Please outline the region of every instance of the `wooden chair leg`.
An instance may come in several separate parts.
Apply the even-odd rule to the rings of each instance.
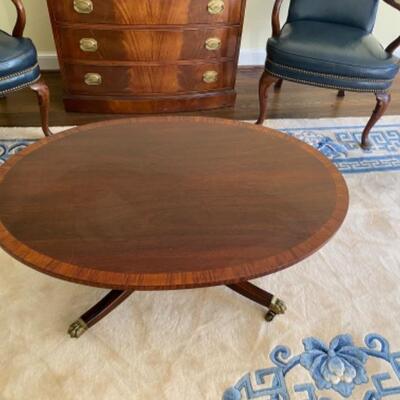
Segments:
[[[370,142],[369,144],[368,137],[369,133],[378,120],[380,119],[385,112],[390,102],[391,98],[390,94],[385,92],[379,92],[381,93],[376,93],[376,97],[377,101],[376,106],[371,117],[366,126],[362,134],[361,146],[364,150],[370,147]]]
[[[49,129],[49,105],[50,95],[48,87],[44,81],[45,80],[41,79],[31,85],[30,86],[31,90],[35,91],[37,96],[40,109],[41,119],[41,123],[42,129],[46,137],[47,136],[51,136],[52,132]]]
[[[341,98],[345,97],[345,91],[343,90],[339,90],[337,94],[337,97],[341,97]]]
[[[282,86],[283,80],[281,77],[275,84],[274,87],[275,90],[280,90]]]
[[[256,123],[258,125],[262,125],[266,117],[267,99],[267,92],[269,87],[274,83],[280,79],[272,75],[266,71],[265,70],[263,74],[261,77],[259,84],[259,103],[260,111],[258,119]]]

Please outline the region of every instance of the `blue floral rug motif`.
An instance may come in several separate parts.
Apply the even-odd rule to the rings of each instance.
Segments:
[[[353,125],[345,126],[341,125],[333,126],[322,126],[301,127],[297,126],[290,128],[284,126],[276,128],[307,143],[317,149],[332,161],[342,173],[360,173],[384,171],[396,171],[400,170],[400,123],[382,123],[375,126],[370,135],[370,141],[372,145],[369,150],[362,150],[359,145],[364,125]],[[35,139],[0,139],[0,166],[10,156],[30,144],[35,142]]]
[[[364,385],[366,389],[361,400],[400,399],[400,352],[392,352],[388,341],[379,334],[369,334],[364,338],[365,346],[358,347],[354,344],[351,335],[340,335],[336,337],[327,345],[317,338],[312,337],[303,340],[304,350],[301,354],[292,357],[290,349],[284,346],[277,346],[270,354],[270,358],[275,367],[259,370],[254,373],[254,380],[251,374],[246,374],[232,387],[226,390],[223,396],[223,400],[251,400],[255,399],[276,400],[291,400],[286,380],[287,375],[295,368],[305,368],[309,373],[312,383],[304,382],[295,384],[293,388],[294,393],[301,393],[309,397],[301,397],[305,400],[332,400],[332,397],[319,397],[318,391],[322,390],[335,392],[335,400],[339,394],[342,399],[351,397],[356,386]],[[366,364],[369,358],[376,358],[384,361],[387,366],[387,370],[369,377]],[[266,377],[272,377],[272,387],[265,387]],[[262,385],[261,389],[256,388]]]

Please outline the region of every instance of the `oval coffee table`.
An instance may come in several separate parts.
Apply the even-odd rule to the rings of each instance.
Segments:
[[[328,159],[309,146],[280,132],[250,124],[218,119],[187,117],[152,117],[104,122],[82,126],[41,140],[15,155],[0,168],[0,245],[15,258],[27,265],[52,276],[78,283],[112,289],[109,294],[71,325],[69,331],[71,337],[77,337],[101,319],[136,290],[162,290],[224,285],[269,309],[267,320],[285,311],[285,305],[281,300],[248,282],[252,278],[260,277],[294,265],[317,250],[332,237],[343,221],[348,208],[348,191],[342,176]]]

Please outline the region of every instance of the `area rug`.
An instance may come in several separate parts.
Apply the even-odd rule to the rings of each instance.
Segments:
[[[342,166],[350,192],[350,209],[343,227],[329,243],[310,258],[280,273],[255,280],[255,284],[275,293],[288,304],[288,312],[271,323],[264,322],[264,309],[223,287],[166,292],[136,293],[105,319],[78,340],[71,340],[66,333],[69,323],[105,294],[105,290],[86,287],[51,278],[25,267],[0,250],[0,400],[38,399],[43,400],[117,400],[341,400],[345,398],[356,400],[400,400],[400,174],[394,164],[383,170],[383,157],[397,157],[400,118],[392,117],[383,120],[374,132],[388,140],[393,131],[393,146],[384,153],[383,148],[370,150],[380,161],[371,166],[370,155],[348,144],[346,157],[361,158],[365,169]],[[317,146],[324,138],[313,139],[318,135],[330,138],[339,144],[339,137],[359,134],[364,120],[295,120],[267,121],[268,125],[283,129]],[[1,145],[7,142],[9,157],[9,141],[26,142],[40,136],[39,129],[25,129],[0,130]]]

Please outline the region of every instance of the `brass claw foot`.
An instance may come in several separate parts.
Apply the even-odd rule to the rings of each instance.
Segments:
[[[72,337],[70,338],[78,338],[85,333],[85,332],[88,328],[87,324],[81,319],[78,319],[78,320],[71,324],[68,330],[68,334]]]
[[[266,315],[265,318],[267,322],[271,322],[275,317],[275,316],[279,314],[283,314],[286,312],[287,308],[286,304],[281,300],[279,298],[273,297],[273,298],[269,307],[269,310]]]

